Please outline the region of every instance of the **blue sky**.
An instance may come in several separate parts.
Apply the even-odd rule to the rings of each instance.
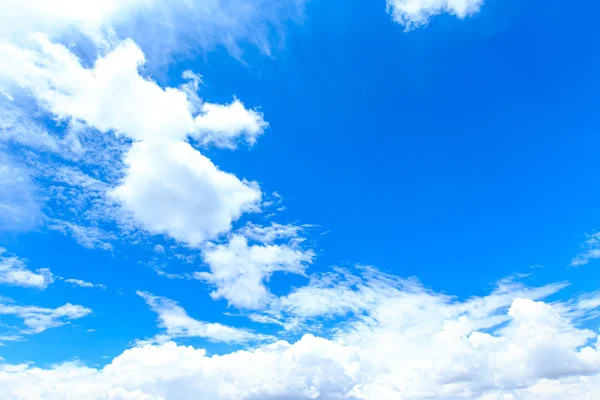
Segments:
[[[414,399],[592,399],[600,395],[600,355],[597,348],[599,299],[597,269],[600,247],[596,154],[600,144],[597,106],[599,54],[595,49],[596,6],[589,4],[582,10],[560,1],[452,0],[326,1],[196,1],[59,2],[51,10],[42,0],[20,7],[0,2],[8,14],[0,18],[0,201],[0,392],[8,399]]]

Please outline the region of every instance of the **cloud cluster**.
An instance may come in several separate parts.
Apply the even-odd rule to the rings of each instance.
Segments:
[[[558,400],[576,398],[591,399],[600,394],[600,355],[597,348],[598,334],[578,326],[581,319],[589,315],[593,308],[587,306],[592,298],[599,302],[596,294],[561,303],[551,303],[538,300],[559,291],[564,283],[537,288],[527,288],[511,280],[501,281],[490,295],[461,300],[426,289],[413,280],[398,280],[370,271],[365,277],[354,277],[365,282],[376,279],[384,294],[368,294],[358,281],[351,291],[355,293],[354,307],[368,310],[346,324],[339,325],[335,335],[329,339],[307,334],[294,343],[281,341],[220,356],[208,356],[204,350],[177,345],[171,342],[128,349],[101,370],[69,362],[46,370],[29,366],[5,365],[0,370],[0,386],[15,399],[30,399],[42,394],[49,399],[78,398],[101,399],[165,399],[176,400],[199,399],[315,399],[328,400],[351,399],[477,399],[481,400],[520,399],[541,399]],[[139,293],[159,315],[162,327],[172,335],[205,335],[206,326],[192,319],[175,302],[145,293]]]
[[[252,145],[267,126],[261,114],[247,108],[237,99],[229,105],[202,103],[198,114],[194,115],[188,88],[162,88],[155,82],[141,75],[139,70],[145,61],[144,54],[132,40],[126,40],[95,62],[93,68],[84,68],[79,58],[65,46],[52,42],[45,35],[37,34],[32,37],[32,44],[25,48],[6,42],[0,42],[0,54],[13,61],[0,67],[0,79],[20,88],[32,96],[49,112],[62,120],[75,121],[102,132],[125,136],[133,142],[124,157],[125,174],[119,185],[108,193],[111,199],[118,202],[138,223],[140,227],[152,233],[164,233],[191,246],[229,231],[232,223],[245,212],[256,211],[262,194],[256,183],[243,181],[231,174],[222,171],[185,140],[191,134],[203,144],[234,148],[239,139]]]
[[[290,338],[299,331],[310,332],[297,340],[282,341],[245,329],[194,319],[178,302],[143,291],[136,292],[157,316],[160,333],[122,353],[103,368],[91,368],[74,361],[42,369],[31,365],[0,364],[0,393],[10,399],[186,400],[191,399],[301,400],[470,399],[485,400],[595,398],[600,396],[598,334],[584,327],[585,321],[598,316],[600,294],[592,293],[560,303],[546,300],[565,286],[564,282],[530,289],[513,279],[502,280],[488,296],[461,299],[427,289],[414,279],[403,279],[366,267],[306,275],[316,254],[303,245],[302,226],[275,224],[266,227],[250,223],[232,232],[233,223],[246,213],[259,212],[267,203],[258,184],[221,170],[195,146],[234,149],[240,144],[253,146],[268,126],[260,110],[248,108],[237,98],[226,104],[210,103],[199,96],[200,77],[189,71],[182,73],[186,82],[178,87],[160,86],[145,70],[147,56],[160,58],[159,46],[167,47],[162,54],[187,50],[180,37],[201,38],[205,47],[221,44],[239,56],[239,38],[250,40],[268,52],[266,21],[275,21],[270,12],[289,6],[287,1],[262,1],[251,7],[240,1],[173,1],[167,5],[151,0],[60,2],[51,5],[40,0],[22,3],[0,0],[5,13],[0,16],[0,59],[0,93],[4,105],[27,98],[65,129],[65,134],[52,136],[15,109],[5,108],[0,126],[6,140],[40,151],[58,153],[68,146],[68,158],[85,164],[99,154],[85,154],[84,131],[118,141],[116,156],[93,162],[103,166],[97,177],[73,166],[35,170],[50,181],[54,199],[71,199],[68,208],[89,224],[85,225],[61,218],[47,218],[47,228],[70,235],[84,247],[110,249],[117,236],[100,228],[99,220],[155,234],[198,248],[208,269],[192,275],[213,287],[212,297],[249,312],[252,322],[283,326],[282,337]],[[0,315],[20,319],[25,327],[0,340],[15,340],[90,315],[91,309],[69,303],[56,308],[21,305],[0,297]],[[0,214],[0,220],[19,225],[34,224],[26,219],[40,213],[27,174],[17,173],[0,152],[0,190]],[[480,10],[483,0],[388,0],[388,9],[395,21],[410,29],[427,24],[432,16],[445,12],[463,18]],[[49,269],[31,271],[20,258],[0,255],[0,283],[44,289],[53,279]],[[256,347],[217,356],[172,342],[183,337],[250,345]],[[277,298],[266,285],[274,273],[290,273],[308,276],[309,283]],[[572,262],[578,266],[597,256],[598,238],[591,237],[584,252]],[[93,42],[93,55],[82,53],[77,40]],[[80,287],[103,287],[80,279],[64,280]],[[158,11],[165,17],[151,27],[143,23]],[[174,21],[186,29],[171,36]],[[155,245],[156,254],[165,254],[165,246]],[[42,163],[34,156],[26,161],[34,166]],[[152,35],[131,26],[155,29]],[[75,40],[75,46],[65,45],[67,37]]]

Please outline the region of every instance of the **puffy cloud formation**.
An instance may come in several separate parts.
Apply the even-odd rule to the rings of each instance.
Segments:
[[[137,294],[145,300],[152,310],[158,314],[159,326],[165,329],[165,333],[157,335],[149,341],[141,341],[141,343],[148,342],[165,342],[174,338],[191,337],[205,338],[212,341],[240,343],[262,340],[268,340],[273,338],[266,335],[255,334],[247,330],[230,327],[219,323],[209,323],[196,320],[190,317],[185,310],[174,301],[163,297],[151,295],[150,293],[138,291]]]
[[[28,269],[25,263],[25,261],[15,256],[10,256],[6,254],[6,250],[0,247],[0,284],[28,287],[32,287],[40,289],[45,289],[48,285],[54,281],[52,272],[47,268],[43,268],[39,269],[34,272]]]
[[[387,0],[387,5],[388,11],[396,22],[405,26],[407,31],[427,24],[431,17],[446,12],[456,16],[461,19],[467,16],[478,12],[483,3],[483,0]]]
[[[250,245],[246,237],[235,233],[226,244],[211,246],[203,250],[203,258],[210,268],[210,272],[198,272],[194,274],[195,278],[207,281],[217,287],[211,294],[214,299],[225,298],[229,304],[240,308],[257,309],[262,307],[274,297],[266,287],[264,282],[276,271],[291,273],[302,274],[307,265],[311,263],[314,256],[313,251],[305,250],[294,244],[284,244]],[[272,234],[263,233],[268,240]]]
[[[146,59],[138,46],[130,40],[122,42],[104,56],[97,59],[92,68],[85,68],[79,59],[67,47],[51,42],[45,35],[37,34],[32,37],[33,44],[26,48],[0,41],[0,54],[11,61],[0,66],[0,79],[24,89],[52,114],[62,119],[79,122],[102,132],[114,132],[127,137],[133,142],[124,159],[125,166],[124,177],[115,189],[106,191],[110,198],[119,202],[125,212],[133,216],[139,226],[152,233],[166,234],[184,243],[195,245],[229,231],[232,223],[245,212],[258,210],[262,194],[256,183],[243,181],[233,175],[221,171],[208,159],[186,142],[188,135],[194,135],[202,144],[233,148],[240,139],[252,145],[267,125],[259,112],[246,109],[238,99],[228,105],[201,103],[198,115],[192,113],[199,99],[193,95],[199,81],[190,73],[183,74],[193,82],[182,88],[162,88],[155,82],[140,75],[139,69]],[[68,229],[72,234],[91,246],[110,246],[106,240],[98,239],[94,245],[95,232],[83,232],[74,225],[63,225],[63,230]]]
[[[189,244],[195,245],[229,231],[233,221],[240,217],[243,212],[255,211],[262,193],[256,184],[240,181],[236,176],[219,170],[215,165],[186,142],[178,141],[157,145],[141,142],[134,144],[125,159],[128,173],[119,186],[112,192],[112,196],[120,201],[149,232],[165,233],[176,239]]]
[[[476,399],[480,400],[529,399],[559,400],[576,398],[593,399],[600,395],[600,355],[597,348],[598,334],[578,326],[580,320],[589,316],[591,300],[598,306],[597,293],[562,303],[549,303],[535,299],[555,293],[564,283],[537,288],[526,288],[512,281],[502,281],[490,295],[461,300],[425,289],[413,281],[395,281],[386,275],[354,277],[364,282],[349,290],[356,294],[354,303],[369,311],[358,313],[346,324],[339,325],[333,339],[320,338],[309,334],[294,343],[283,341],[218,356],[208,356],[204,350],[167,343],[140,346],[126,351],[101,370],[69,362],[46,370],[26,365],[5,365],[0,368],[0,388],[12,399],[44,398],[49,399],[252,399],[318,399],[327,400],[350,399]],[[166,299],[140,293],[160,313],[170,314],[178,306]],[[180,311],[160,320],[165,328],[187,325],[188,316]],[[386,293],[368,295],[364,286],[368,280]]]
[[[208,144],[213,143],[216,147],[231,148],[235,148],[237,138],[242,136],[249,145],[255,144],[258,136],[262,134],[267,125],[263,118],[262,114],[253,110],[247,110],[239,100],[235,99],[232,103],[227,105],[204,103],[201,107],[202,114],[197,117],[195,121],[196,127],[194,136],[204,144]]]

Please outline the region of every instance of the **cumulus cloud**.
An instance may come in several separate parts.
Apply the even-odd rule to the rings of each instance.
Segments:
[[[160,343],[168,341],[174,338],[196,337],[203,338],[213,341],[231,343],[243,343],[253,341],[267,340],[272,338],[266,335],[255,334],[247,330],[232,327],[217,323],[210,323],[201,321],[191,318],[183,308],[176,302],[167,298],[153,295],[147,292],[138,291],[137,294],[142,297],[154,312],[158,314],[159,326],[166,331],[158,335],[148,341],[141,341],[141,343],[148,342],[156,342]]]
[[[13,255],[8,254],[5,249],[0,248],[0,284],[27,287],[31,287],[39,289],[45,289],[48,285],[54,281],[53,275],[49,268],[44,268],[38,269],[34,272],[27,268],[25,261]]]
[[[32,42],[28,48],[20,47],[8,42],[0,42],[0,55],[13,61],[0,67],[0,76],[7,80],[32,93],[50,112],[63,119],[73,118],[84,122],[103,132],[114,130],[135,140],[184,139],[187,133],[193,131],[193,116],[189,113],[187,97],[184,92],[171,88],[163,89],[154,82],[139,75],[139,68],[145,60],[144,55],[138,46],[131,40],[124,41],[103,57],[96,60],[94,67],[89,69],[82,66],[80,59],[65,46],[51,42],[47,36],[35,33],[31,38]]]
[[[242,138],[250,145],[254,145],[258,136],[262,134],[267,125],[263,118],[262,114],[256,111],[246,109],[242,103],[236,98],[231,104],[226,105],[206,103],[202,105],[201,109],[202,113],[195,120],[196,127],[194,137],[204,144],[213,144],[218,147],[229,148],[236,148],[236,138]]]
[[[344,398],[372,400],[414,398],[500,400],[511,399],[541,399],[558,400],[575,398],[594,399],[600,394],[600,355],[597,348],[598,334],[578,326],[579,318],[588,313],[590,295],[559,303],[551,303],[538,300],[558,291],[564,283],[537,288],[527,288],[511,280],[501,281],[490,295],[462,300],[428,290],[411,280],[397,281],[385,275],[361,279],[378,279],[386,293],[367,307],[370,311],[348,324],[339,325],[333,339],[322,338],[307,334],[294,343],[281,341],[219,356],[208,356],[204,350],[167,343],[140,346],[126,351],[102,369],[89,368],[78,364],[68,363],[45,369],[24,365],[3,365],[0,374],[0,385],[15,399],[33,398],[43,393],[47,399],[72,398],[106,399],[106,393],[118,393],[114,399],[138,398],[199,399],[312,399],[335,400]],[[187,315],[179,311],[161,321],[167,331],[171,325],[176,332],[189,325]],[[141,293],[155,307],[172,311],[174,304],[168,300]]]
[[[135,216],[149,232],[164,233],[178,240],[193,245],[215,237],[230,230],[232,222],[240,217],[242,213],[257,210],[256,205],[262,195],[256,184],[240,181],[236,176],[219,170],[215,165],[186,142],[178,141],[153,146],[144,142],[135,143],[126,158],[127,174],[121,183],[111,194]]]
[[[188,135],[194,135],[204,144],[212,143],[221,147],[234,147],[235,140],[243,138],[248,144],[253,144],[266,125],[261,114],[245,108],[237,98],[230,106],[204,103],[197,115],[192,114],[194,107],[190,99],[190,88],[162,88],[155,82],[141,75],[139,69],[146,59],[134,41],[126,40],[95,62],[93,68],[86,68],[70,49],[50,41],[46,36],[38,34],[32,37],[33,44],[26,49],[7,42],[0,43],[0,53],[14,61],[0,65],[0,77],[29,92],[51,113],[64,120],[77,121],[102,132],[114,132],[133,141],[125,157],[125,175],[116,188],[108,192],[110,197],[120,203],[126,213],[133,216],[139,226],[152,233],[163,233],[187,244],[195,245],[229,231],[232,223],[244,213],[258,210],[262,193],[256,183],[244,181],[231,174],[221,171],[207,158],[185,141]],[[63,223],[61,231],[68,230],[86,246],[109,247],[106,240],[87,240],[98,235]]]
[[[387,8],[393,19],[398,23],[406,27],[407,31],[427,24],[431,17],[443,13],[448,13],[462,19],[470,15],[477,13],[483,4],[483,0],[387,0]]]
[[[203,250],[203,258],[210,268],[210,272],[198,272],[194,274],[195,278],[209,282],[217,288],[210,294],[214,299],[225,298],[229,304],[241,308],[257,309],[265,305],[273,297],[265,285],[265,281],[276,271],[299,274],[303,273],[308,264],[312,262],[314,254],[311,250],[304,250],[293,244],[269,245],[249,245],[247,238],[239,234],[234,234],[226,244],[209,246]]]

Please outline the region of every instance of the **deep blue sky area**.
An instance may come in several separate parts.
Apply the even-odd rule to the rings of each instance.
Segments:
[[[380,4],[358,1],[308,4],[304,25],[288,29],[285,49],[268,58],[248,53],[245,66],[235,62],[221,63],[219,57],[209,57],[197,67],[207,82],[205,96],[219,91],[218,101],[235,94],[250,105],[259,104],[271,124],[264,138],[248,152],[215,152],[212,156],[216,163],[287,196],[288,220],[318,224],[331,233],[319,238],[319,265],[367,263],[403,276],[415,275],[432,288],[459,295],[487,291],[492,282],[507,274],[530,272],[531,265],[544,265],[534,273],[539,280],[571,279],[581,291],[598,286],[587,267],[585,272],[567,268],[583,237],[598,226],[596,155],[599,143],[597,105],[599,53],[596,49],[596,12],[582,12],[561,1],[489,1],[478,15],[462,21],[450,16],[437,16],[427,29],[405,32],[380,12]]]
[[[450,15],[435,16],[426,28],[406,32],[383,11],[384,1],[309,1],[301,22],[287,22],[279,45],[268,56],[247,43],[239,60],[222,49],[168,65],[146,68],[162,86],[178,86],[182,71],[189,69],[202,75],[201,97],[215,103],[229,102],[236,96],[249,108],[258,107],[270,126],[253,147],[233,150],[211,148],[204,152],[219,168],[260,184],[264,193],[281,193],[286,209],[276,216],[279,223],[314,224],[309,240],[317,255],[310,272],[326,271],[334,266],[372,265],[400,277],[417,277],[426,287],[461,298],[489,293],[497,280],[516,274],[532,274],[524,280],[533,285],[569,280],[566,295],[598,290],[598,260],[579,267],[569,267],[586,236],[600,228],[600,189],[598,185],[600,54],[598,47],[600,5],[588,1],[583,12],[575,3],[556,0],[487,0],[479,13],[462,20]],[[58,232],[1,233],[1,246],[25,257],[32,269],[48,267],[56,274],[107,284],[109,290],[83,291],[60,282],[43,292],[3,287],[2,294],[26,303],[57,306],[69,302],[92,307],[94,315],[2,349],[2,356],[11,363],[34,359],[41,365],[78,358],[91,365],[107,363],[135,340],[157,334],[156,316],[134,292],[144,290],[179,301],[192,317],[254,329],[258,324],[223,312],[236,313],[224,300],[211,301],[208,286],[200,282],[159,277],[151,266],[155,253],[129,244],[117,245],[113,252],[85,249]],[[273,293],[307,283],[306,277],[273,275]],[[225,346],[188,338],[184,343],[205,345],[212,352],[220,352]],[[198,271],[199,260],[193,265],[172,261],[171,270]],[[277,327],[266,326],[266,333],[274,333]],[[87,329],[96,329],[85,336],[79,334]]]

